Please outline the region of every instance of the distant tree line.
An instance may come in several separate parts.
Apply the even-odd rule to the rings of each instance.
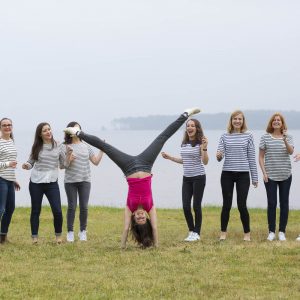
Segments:
[[[151,116],[139,117],[135,117],[117,118],[112,121],[112,125],[114,129],[127,130],[161,130],[176,118],[176,116],[168,115],[149,115]],[[247,111],[244,111],[245,116],[248,127],[251,130],[263,130],[265,129],[270,118],[276,111],[260,110],[251,110]],[[230,115],[230,113],[222,113],[210,114],[200,113],[194,117],[199,120],[205,129],[218,130],[225,129],[227,125]],[[300,111],[278,111],[282,113],[286,121],[288,129],[300,129]]]

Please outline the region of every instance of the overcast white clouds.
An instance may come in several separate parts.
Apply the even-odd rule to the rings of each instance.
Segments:
[[[66,0],[62,1],[11,1],[0,1],[0,90],[1,116],[10,116],[19,124],[25,121],[35,127],[38,122],[46,120],[60,127],[74,119],[89,127],[107,126],[113,118],[125,116],[142,116],[150,114],[176,114],[187,106],[200,105],[205,112],[231,111],[236,108],[247,109],[275,109],[300,110],[299,70],[300,66],[300,1],[240,1],[195,1],[179,0],[165,1],[120,0],[104,1],[95,0],[85,1]]]

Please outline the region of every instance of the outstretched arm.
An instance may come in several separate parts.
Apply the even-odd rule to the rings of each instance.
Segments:
[[[164,158],[180,164],[184,163],[183,162],[181,158],[179,158],[173,157],[168,154],[164,152],[161,152],[162,157]]]
[[[149,213],[150,217],[150,220],[152,228],[154,243],[154,247],[158,247],[158,239],[157,222],[157,215],[155,207],[153,206]]]
[[[131,218],[132,213],[131,212],[127,205],[126,205],[125,209],[124,218],[124,227],[121,239],[121,248],[124,249],[126,248],[126,244],[128,236],[130,226]]]

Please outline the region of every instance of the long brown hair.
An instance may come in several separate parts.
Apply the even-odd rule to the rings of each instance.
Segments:
[[[9,118],[5,117],[1,119],[0,122],[0,126],[2,126],[2,122],[5,120],[9,120],[11,123],[12,125],[12,120]],[[10,136],[10,138],[14,141],[13,133],[11,131]]]
[[[232,123],[233,118],[240,114],[242,115],[243,119],[243,123],[241,129],[241,133],[242,133],[246,132],[248,128],[247,127],[245,118],[244,114],[241,110],[237,110],[233,112],[232,113],[229,120],[227,127],[227,131],[228,133],[232,133],[234,130]]]
[[[273,114],[269,120],[266,130],[267,133],[273,133],[274,131],[274,127],[273,129],[272,124],[276,116],[279,116],[281,120],[282,124],[281,130],[287,130],[287,127],[286,122],[282,114],[278,112],[277,112]]]
[[[41,136],[42,131],[43,127],[47,125],[51,128],[50,124],[46,122],[39,123],[36,129],[34,140],[34,142],[32,146],[31,154],[31,158],[36,161],[38,161],[39,154],[43,147],[43,140]],[[52,146],[52,150],[57,144],[52,135],[51,142]]]
[[[145,224],[137,224],[135,220],[134,215],[132,215],[131,218],[131,228],[130,228],[133,239],[140,245],[145,248],[150,247],[154,245],[154,239],[153,235],[152,226],[150,221],[147,217]]]
[[[186,128],[188,123],[188,122],[193,121],[195,125],[196,129],[196,136],[194,140],[190,141],[186,130],[185,129],[184,136],[182,141],[182,145],[189,143],[194,147],[195,145],[203,143],[202,142],[202,137],[204,136],[202,127],[200,123],[197,119],[188,119],[186,123]]]

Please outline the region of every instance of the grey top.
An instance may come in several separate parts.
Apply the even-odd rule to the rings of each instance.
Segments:
[[[290,155],[287,150],[284,142],[282,138],[275,138],[269,133],[265,133],[261,138],[259,148],[265,151],[264,163],[267,174],[270,179],[276,181],[282,181],[287,179],[290,177],[292,168],[291,166]],[[287,141],[289,145],[294,146],[293,139],[291,135],[287,135]]]
[[[73,149],[73,154],[77,157],[69,164],[71,165],[67,166],[66,165],[64,182],[67,183],[82,182],[84,181],[89,182],[91,181],[90,158],[94,156],[95,155],[91,147],[87,144],[83,142],[79,142],[81,143],[71,144],[66,145]],[[66,153],[66,146],[65,144],[63,145],[64,153]]]
[[[57,181],[58,177],[58,169],[59,165],[62,169],[64,166],[64,159],[65,155],[63,151],[62,145],[57,145],[52,148],[52,144],[43,144],[43,147],[39,154],[38,160],[36,161],[31,158],[26,162],[30,165],[30,169],[32,169],[31,174],[30,180],[34,183],[48,183]]]

